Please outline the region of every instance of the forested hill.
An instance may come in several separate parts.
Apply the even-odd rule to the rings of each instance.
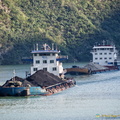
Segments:
[[[110,43],[113,42],[117,47],[120,51],[120,0],[0,0],[0,64],[16,64],[21,63],[21,58],[25,56],[29,56],[31,55],[30,51],[32,50],[35,43],[39,43],[39,45],[46,42],[47,44],[56,43],[62,53],[61,54],[69,55],[69,60],[83,61],[87,61],[91,59],[90,51],[93,45],[97,43],[101,43],[104,39],[105,40]]]

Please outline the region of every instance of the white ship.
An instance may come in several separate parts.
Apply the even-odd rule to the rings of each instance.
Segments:
[[[67,56],[59,56],[60,51],[56,49],[54,49],[54,45],[52,45],[52,49],[51,50],[50,46],[45,43],[46,44],[43,44],[42,50],[39,50],[38,47],[38,43],[36,46],[36,50],[34,50],[32,51],[33,57],[33,65],[31,67],[31,75],[35,73],[36,71],[40,70],[44,70],[54,74],[55,75],[60,76],[58,75],[63,74],[63,67],[61,62],[59,61],[62,59],[67,59]]]
[[[107,67],[111,66],[115,66],[120,65],[120,61],[118,61],[118,51],[116,49],[115,45],[105,45],[105,41],[104,40],[102,45],[95,45],[93,48],[91,52],[93,56],[93,60],[91,61],[95,64],[98,64],[104,66],[109,66]]]

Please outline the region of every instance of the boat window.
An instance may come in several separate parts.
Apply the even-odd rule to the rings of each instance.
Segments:
[[[113,52],[113,48],[110,48],[110,51]]]
[[[54,56],[55,56],[55,53],[51,54]]]
[[[102,58],[99,59],[102,60]]]
[[[111,57],[108,59],[113,59]]]
[[[110,56],[112,53],[109,53]]]
[[[98,58],[95,58],[96,61]]]
[[[50,53],[46,53],[46,56],[50,56]]]
[[[43,63],[47,63],[47,60],[43,60]]]
[[[55,67],[53,67],[53,71],[56,71],[58,69]]]
[[[33,71],[37,71],[37,68],[33,68]]]
[[[93,49],[93,52],[96,52],[97,50],[98,49]]]
[[[42,56],[47,56],[47,54],[42,54]]]
[[[100,53],[98,54],[102,55],[102,53]]]
[[[104,50],[104,48],[100,48],[100,50]]]
[[[37,53],[34,53],[34,56],[37,56]]]
[[[36,64],[39,64],[41,62],[38,60],[36,60]]]
[[[43,68],[44,71],[47,71],[47,68]]]
[[[50,53],[39,53],[39,56],[50,56]]]
[[[106,59],[108,58],[103,58]]]
[[[97,53],[94,54],[97,55]]]
[[[104,55],[107,55],[107,53],[104,53]]]
[[[94,64],[99,64],[99,62],[94,62]]]
[[[54,63],[54,60],[50,60],[50,63]]]

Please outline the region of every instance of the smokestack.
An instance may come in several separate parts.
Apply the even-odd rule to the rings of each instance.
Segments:
[[[36,49],[38,52],[38,42],[36,45]]]
[[[52,43],[52,50],[54,50],[54,43]]]

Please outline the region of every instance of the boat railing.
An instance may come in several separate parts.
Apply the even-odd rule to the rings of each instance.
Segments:
[[[56,84],[46,87],[46,89],[54,87],[62,84],[63,83],[65,82],[60,83]]]
[[[120,61],[117,61],[117,65],[120,65]]]
[[[68,56],[66,55],[61,55],[56,57],[58,58],[56,59],[62,59],[60,58],[68,59]]]
[[[61,85],[65,83],[70,83],[71,81],[74,82],[76,81],[72,79],[67,80],[66,78],[63,82],[59,83],[46,87],[45,86],[46,89],[54,87]]]
[[[91,50],[90,52],[92,53],[93,52],[97,52],[97,50]]]

